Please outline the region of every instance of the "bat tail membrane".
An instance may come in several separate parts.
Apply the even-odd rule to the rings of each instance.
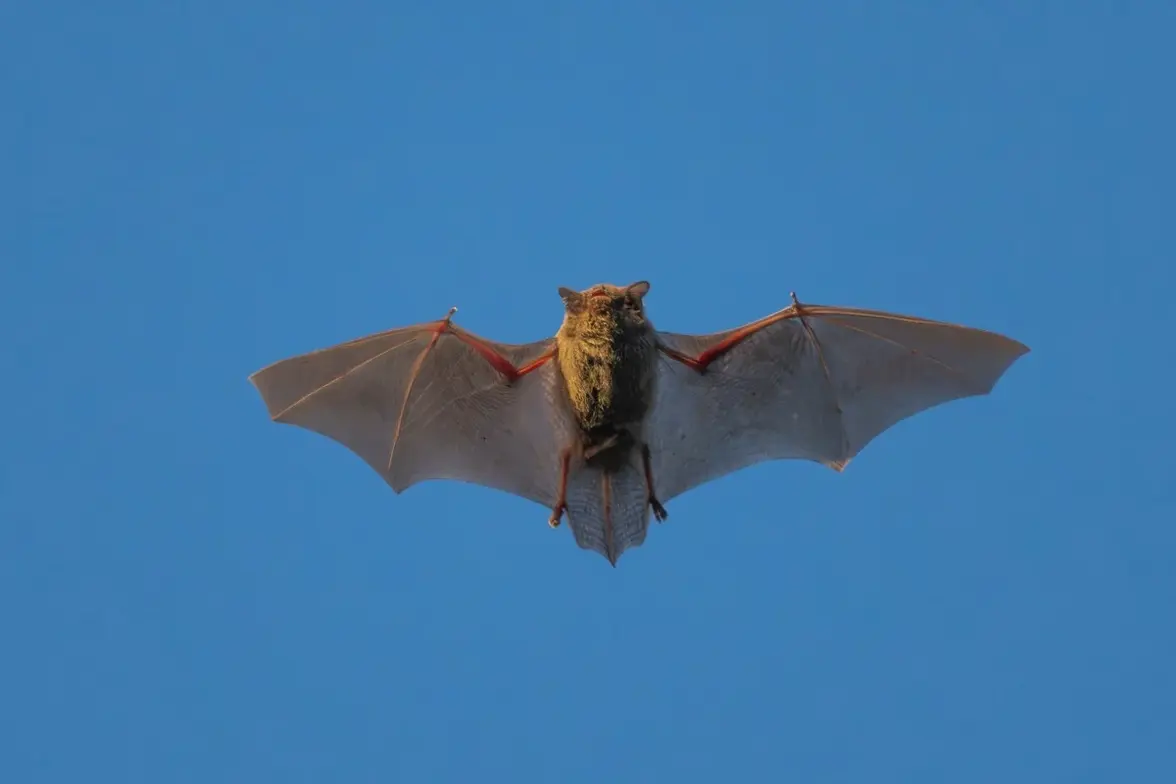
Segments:
[[[649,524],[650,513],[644,474],[639,452],[634,449],[629,460],[614,472],[607,472],[598,467],[581,465],[569,474],[566,495],[568,521],[579,547],[600,553],[614,565],[625,550],[640,546],[645,540]]]

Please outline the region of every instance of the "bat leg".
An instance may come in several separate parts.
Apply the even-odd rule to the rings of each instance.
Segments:
[[[654,486],[652,474],[650,451],[648,445],[642,445],[642,452],[643,464],[647,488],[648,500],[654,516],[658,522],[664,522],[668,517],[668,513],[656,497],[654,490]]]
[[[560,462],[561,466],[560,470],[559,493],[556,504],[552,508],[552,512],[548,522],[549,526],[554,529],[559,527],[563,514],[567,511],[566,500],[566,493],[568,476],[571,453],[570,450],[564,450],[561,456]]]

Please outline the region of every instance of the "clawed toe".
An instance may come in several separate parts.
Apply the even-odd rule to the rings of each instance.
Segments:
[[[562,505],[552,508],[552,514],[548,521],[549,526],[553,529],[560,527],[562,517],[566,509],[566,507]]]

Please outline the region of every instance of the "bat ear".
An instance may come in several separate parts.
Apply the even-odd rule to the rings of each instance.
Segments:
[[[559,287],[558,292],[562,300],[567,304],[571,304],[579,301],[581,297],[580,293],[565,287]]]
[[[627,287],[627,292],[639,298],[643,298],[648,292],[650,288],[650,283],[646,281],[639,281]]]

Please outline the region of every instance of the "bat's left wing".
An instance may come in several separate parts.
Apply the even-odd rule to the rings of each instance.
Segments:
[[[659,332],[660,360],[657,397],[647,434],[657,495],[664,501],[700,484],[761,461],[792,458],[818,461],[839,471],[875,437],[904,418],[954,399],[987,394],[1012,363],[1029,350],[1018,342],[990,332],[918,318],[861,309],[802,304],[795,301],[791,307],[734,330],[699,336]]]
[[[560,402],[563,391],[553,362],[554,339],[517,346],[490,341],[458,327],[448,319],[384,332],[273,364],[251,376],[274,421],[296,425],[333,439],[361,457],[398,493],[425,479],[449,479],[470,482],[512,493],[550,507],[560,498],[560,454],[572,438],[572,423]]]

